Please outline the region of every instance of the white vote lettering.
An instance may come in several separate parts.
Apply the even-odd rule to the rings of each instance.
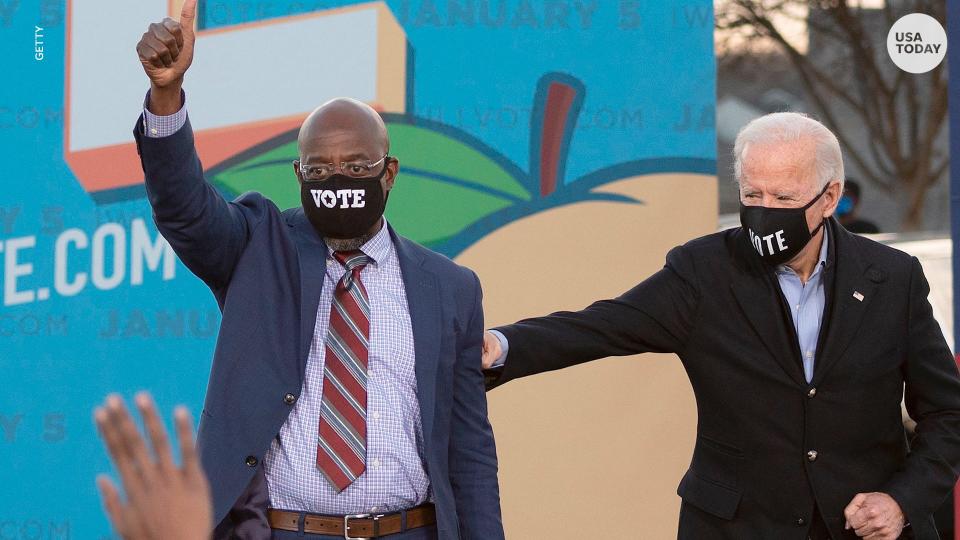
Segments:
[[[783,237],[784,231],[780,230],[775,233],[779,250],[779,251],[783,251],[788,248]]]
[[[766,244],[769,254],[774,254],[772,240],[775,235],[774,234],[770,234],[763,237],[763,240]]]
[[[353,196],[353,204],[350,206],[353,208],[361,208],[365,207],[365,203],[364,198],[365,190],[352,190]]]
[[[313,189],[311,193],[318,209],[322,205],[327,208],[334,208],[339,203],[339,208],[365,208],[365,203],[364,196],[366,191],[362,190],[341,189],[336,191],[330,190],[323,190]]]
[[[774,254],[774,247],[773,240],[776,239],[777,251],[783,251],[788,249],[784,236],[784,231],[780,230],[775,233],[761,237],[755,233],[752,229],[748,229],[751,244],[758,253],[765,256],[764,245],[765,244],[770,255]]]
[[[327,190],[319,190],[313,189],[311,193],[318,208],[322,205],[328,208],[333,208],[336,203],[336,197],[333,191]]]
[[[336,192],[337,197],[341,200],[340,208],[349,208],[349,203],[348,199],[351,194],[351,190],[341,189]]]
[[[334,192],[327,190],[320,190],[320,201],[325,207],[329,208],[333,208],[336,204],[336,198]]]
[[[750,237],[751,244],[758,253],[762,255],[763,253],[761,242],[759,237],[750,229],[748,229]]]

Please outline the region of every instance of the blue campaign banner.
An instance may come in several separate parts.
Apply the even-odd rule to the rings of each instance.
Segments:
[[[629,0],[392,0],[385,2],[265,0],[201,0],[196,58],[184,86],[199,151],[209,180],[229,198],[252,188],[264,192],[282,207],[295,206],[299,197],[289,163],[296,157],[296,128],[313,107],[336,95],[352,95],[383,111],[402,170],[387,216],[402,233],[453,258],[511,222],[594,200],[641,206],[645,202],[601,188],[618,180],[660,173],[714,176],[715,172],[713,13],[711,0],[656,2]],[[0,0],[0,40],[5,84],[0,85],[0,149],[5,170],[0,195],[0,366],[3,374],[0,401],[0,538],[107,538],[112,534],[99,504],[93,478],[111,468],[91,421],[91,409],[109,393],[150,389],[164,412],[183,402],[199,415],[220,319],[218,308],[207,288],[183,266],[153,225],[132,133],[148,84],[133,48],[149,23],[180,13],[178,0]],[[427,201],[439,210],[426,217],[416,209]]]

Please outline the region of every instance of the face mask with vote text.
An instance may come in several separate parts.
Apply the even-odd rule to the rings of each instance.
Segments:
[[[301,203],[308,220],[323,237],[342,239],[356,238],[366,234],[383,214],[386,204],[386,197],[381,181],[388,169],[385,165],[382,171],[376,177],[354,178],[339,173],[321,181],[305,181],[301,183]]]
[[[740,202],[740,218],[742,226],[747,233],[746,238],[754,250],[764,262],[775,266],[789,261],[801,251],[824,224],[823,220],[811,232],[808,227],[805,213],[826,191],[829,184],[820,193],[804,206],[799,208],[772,208],[761,206],[747,206]]]

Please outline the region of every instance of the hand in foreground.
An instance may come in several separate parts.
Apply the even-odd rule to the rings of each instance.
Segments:
[[[490,331],[485,331],[483,338],[482,361],[482,365],[483,369],[490,369],[495,361],[501,356],[502,352],[500,341]]]
[[[106,511],[117,533],[125,540],[198,539],[208,538],[212,530],[212,506],[208,482],[200,466],[194,447],[190,415],[182,405],[175,410],[175,423],[182,463],[179,468],[174,462],[166,431],[149,394],[140,392],[135,399],[151,443],[152,454],[119,395],[110,395],[103,406],[96,408],[94,414],[97,427],[120,476],[127,500],[122,502],[116,485],[105,475],[98,476],[97,482]]]
[[[905,524],[905,517],[898,503],[886,493],[873,492],[857,494],[844,511],[847,529],[853,528],[858,536],[871,540],[895,540],[900,536]]]

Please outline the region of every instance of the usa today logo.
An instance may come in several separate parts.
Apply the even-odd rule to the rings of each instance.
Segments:
[[[894,23],[887,36],[887,48],[892,61],[902,70],[916,74],[925,73],[935,68],[945,57],[947,46],[947,38],[943,26],[935,19],[928,15],[920,13],[912,13],[902,17]]]

